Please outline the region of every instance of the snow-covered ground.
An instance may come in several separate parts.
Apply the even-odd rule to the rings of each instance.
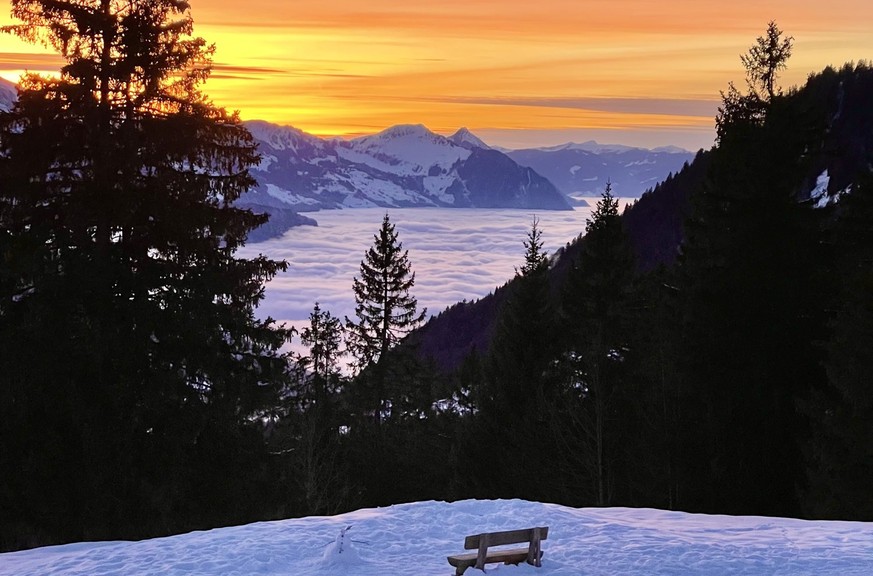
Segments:
[[[453,503],[425,502],[362,510],[333,517],[316,517],[260,523],[137,542],[82,543],[0,554],[0,576],[217,575],[348,576],[425,575],[453,575],[445,556],[461,552],[465,534],[547,525],[550,529],[548,540],[543,543],[543,567],[488,565],[487,572],[505,576],[760,575],[873,575],[873,523],[847,522],[814,522],[779,518],[696,515],[655,510],[618,508],[580,509],[516,500],[480,501],[468,500]],[[472,568],[464,574],[474,576],[482,573]]]

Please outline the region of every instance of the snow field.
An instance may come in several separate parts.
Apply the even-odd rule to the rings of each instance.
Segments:
[[[252,524],[137,542],[82,543],[0,554],[0,576],[109,576],[113,575],[162,576],[245,576],[264,575],[300,576],[453,575],[445,556],[463,551],[463,539],[467,534],[548,525],[550,538],[543,543],[543,567],[487,565],[487,573],[510,576],[751,575],[816,575],[865,576],[873,574],[873,523],[847,522],[815,522],[777,518],[714,516],[628,508],[578,509],[518,500],[468,501],[450,502],[421,502],[357,511],[333,517],[314,517]],[[481,573],[471,568],[465,574],[474,576]]]

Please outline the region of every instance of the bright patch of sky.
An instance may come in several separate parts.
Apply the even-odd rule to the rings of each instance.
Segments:
[[[214,73],[204,90],[220,105],[239,110],[243,119],[262,119],[295,126],[316,135],[356,136],[375,133],[391,125],[422,123],[445,136],[465,125],[491,145],[516,148],[589,140],[649,147],[673,144],[692,150],[713,145],[713,120],[720,93],[731,80],[743,86],[743,73],[739,58],[773,19],[796,40],[794,53],[782,80],[785,87],[805,82],[807,75],[829,65],[871,58],[870,23],[873,19],[873,2],[866,0],[801,1],[791,0],[735,0],[731,2],[624,0],[505,0],[496,11],[494,0],[454,0],[402,3],[391,0],[352,0],[280,2],[273,0],[195,0],[190,4],[197,34],[216,45]],[[0,34],[0,75],[15,80],[22,71],[57,71],[62,62],[49,51]],[[0,26],[9,23],[9,0],[0,0]]]
[[[382,576],[388,574],[446,575],[454,572],[445,557],[463,552],[465,535],[548,525],[548,538],[542,544],[542,566],[489,564],[486,573],[502,576],[647,576],[731,575],[782,576],[819,575],[870,576],[873,559],[873,522],[816,522],[779,518],[697,515],[648,509],[608,508],[578,509],[518,500],[466,501],[452,502],[419,502],[358,511],[331,517],[314,517],[259,523],[136,542],[80,543],[0,554],[0,576],[123,576],[252,576]],[[473,576],[482,573],[470,567],[465,574]]]

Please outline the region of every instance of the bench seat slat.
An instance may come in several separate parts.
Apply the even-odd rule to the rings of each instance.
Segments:
[[[486,557],[486,563],[504,562],[508,559],[513,559],[518,558],[519,563],[526,560],[528,553],[528,548],[516,548],[518,549],[489,550]],[[448,556],[449,563],[454,566],[462,562],[470,562],[474,563],[477,559],[477,553],[467,553],[452,556]]]

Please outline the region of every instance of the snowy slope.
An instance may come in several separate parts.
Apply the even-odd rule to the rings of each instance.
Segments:
[[[447,139],[454,143],[469,149],[475,148],[490,149],[490,147],[465,127],[463,127]]]
[[[317,517],[261,523],[138,542],[82,543],[0,554],[0,576],[121,576],[269,575],[321,576],[448,575],[454,573],[445,556],[461,552],[466,534],[544,525],[550,526],[541,567],[488,564],[487,573],[505,576],[782,575],[820,575],[867,576],[873,572],[873,524],[854,522],[814,522],[776,518],[711,516],[643,509],[604,508],[578,509],[516,500],[488,501],[469,500],[452,503],[426,502],[363,510],[333,517]],[[466,574],[474,576],[482,573],[470,568]]]
[[[436,134],[421,125],[398,125],[379,133],[350,140],[321,139],[291,127],[282,127],[260,121],[245,122],[259,144],[262,161],[252,172],[258,182],[258,189],[246,195],[246,201],[263,205],[307,211],[330,208],[439,206],[444,207],[518,208],[570,210],[567,199],[547,180],[532,170],[524,170],[502,153],[480,154],[487,146],[477,147],[478,138],[463,129],[450,139]],[[469,176],[475,174],[489,174],[487,179]]]
[[[516,150],[507,152],[510,157],[521,165],[530,167],[547,178],[566,195],[599,196],[603,191],[607,181],[611,181],[613,194],[624,197],[638,197],[664,179],[671,173],[677,173],[685,163],[693,161],[694,153],[672,146],[648,149],[619,145],[606,145],[589,141],[580,144],[570,143],[552,147]]]
[[[464,160],[470,155],[470,151],[453,143],[447,139],[429,131],[424,125],[396,125],[375,135],[362,137],[346,142],[339,141],[337,150],[342,157],[352,161],[364,163],[384,171],[403,175],[414,176],[430,170],[434,166],[444,172],[450,170],[454,164]]]
[[[8,81],[0,77],[0,111],[7,111],[11,109],[17,97],[17,89],[14,83]]]

